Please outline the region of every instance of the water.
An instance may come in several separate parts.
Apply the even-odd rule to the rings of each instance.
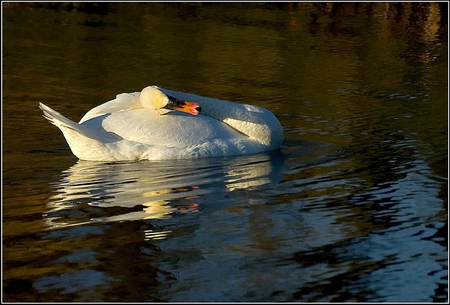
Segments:
[[[198,4],[125,3],[68,5],[7,3],[3,10],[3,301],[50,302],[138,301],[355,302],[448,302],[448,105],[447,4],[365,3],[355,4],[297,3],[273,5],[244,3]],[[175,90],[267,107],[277,116],[284,127],[286,139],[280,151],[251,156],[180,161],[105,163],[77,161],[58,129],[42,118],[37,102],[43,102],[76,121],[88,110],[122,92],[134,92],[152,84]]]

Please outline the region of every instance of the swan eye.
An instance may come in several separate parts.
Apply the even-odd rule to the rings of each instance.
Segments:
[[[175,104],[176,106],[175,102],[169,99],[166,105],[161,108],[172,110],[175,110]]]

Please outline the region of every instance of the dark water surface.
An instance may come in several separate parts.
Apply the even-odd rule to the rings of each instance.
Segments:
[[[448,302],[448,11],[446,3],[297,3],[275,5],[246,3],[172,4],[153,3],[41,4],[3,3],[3,301],[91,302],[96,301],[143,301],[352,302]],[[37,102],[43,102],[77,122],[88,110],[122,92],[136,92],[149,85],[265,107],[274,112],[284,127],[286,140],[280,151],[252,156],[181,161],[102,163],[77,161],[59,130],[42,118]]]

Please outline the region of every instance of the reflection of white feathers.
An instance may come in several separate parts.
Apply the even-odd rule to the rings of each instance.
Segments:
[[[271,182],[270,178],[270,174],[273,169],[270,167],[254,165],[255,164],[249,164],[236,168],[232,167],[228,172],[229,178],[227,185],[228,190],[240,189],[259,186]]]
[[[283,161],[281,154],[261,154],[257,155],[237,157],[225,159],[181,160],[150,162],[104,163],[79,161],[70,168],[63,172],[61,181],[55,183],[56,193],[48,204],[49,211],[45,215],[49,227],[57,227],[84,224],[92,222],[109,222],[148,219],[161,219],[169,217],[174,213],[190,213],[198,211],[199,205],[206,201],[205,196],[212,195],[217,199],[220,193],[225,193],[241,188],[256,187],[268,183],[281,180],[281,172]],[[106,214],[108,216],[98,216],[91,219],[88,215],[83,219],[78,216],[83,210],[83,204],[99,208],[99,215]],[[116,215],[110,215],[106,209],[112,207],[122,207]],[[136,210],[140,205],[142,209]]]
[[[220,100],[149,86],[140,93],[120,94],[115,99],[93,108],[77,123],[70,120],[44,104],[39,104],[45,117],[62,131],[73,153],[81,160],[100,161],[159,160],[184,159],[254,154],[278,149],[283,141],[283,129],[277,118],[268,110],[260,107]],[[177,99],[199,103],[202,109],[201,114],[195,116],[183,112],[167,110],[164,105],[160,109],[160,100],[168,101],[167,94]]]

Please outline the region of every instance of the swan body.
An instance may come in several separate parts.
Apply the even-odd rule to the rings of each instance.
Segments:
[[[265,108],[245,104],[241,104],[150,86],[139,92],[118,94],[115,99],[100,105],[88,111],[78,123],[70,120],[44,104],[40,103],[44,116],[61,130],[75,156],[82,160],[97,161],[165,160],[176,159],[185,159],[253,154],[278,149],[283,141],[283,129],[277,118]],[[173,101],[187,101],[180,107],[175,106],[167,107]],[[197,113],[201,107],[201,114]]]

